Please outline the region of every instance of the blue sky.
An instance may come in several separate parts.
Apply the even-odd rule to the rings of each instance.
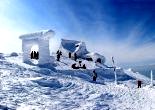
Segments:
[[[111,56],[114,56],[118,63],[119,64],[150,64],[155,62],[155,2],[148,0],[84,0],[1,0],[0,3],[0,52],[6,52],[16,51],[21,52],[21,42],[18,38],[21,34],[47,29],[53,29],[56,34],[54,38],[50,41],[51,45],[51,50],[53,51],[58,48],[61,38],[80,40],[85,41],[87,45],[89,50],[100,53],[106,56],[109,63]]]

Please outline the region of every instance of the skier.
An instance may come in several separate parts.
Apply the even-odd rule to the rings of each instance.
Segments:
[[[69,58],[71,58],[71,52],[69,52]]]
[[[141,88],[141,83],[143,82],[139,80],[137,81],[138,83],[138,88]]]
[[[93,70],[93,81],[96,81],[97,77],[97,72],[96,74],[95,70]]]

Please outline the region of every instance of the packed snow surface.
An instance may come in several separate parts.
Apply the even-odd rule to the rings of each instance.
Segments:
[[[130,70],[124,70],[120,68],[117,68],[118,81],[118,85],[114,85],[114,76],[113,69],[107,68],[106,66],[83,60],[82,59],[82,63],[86,64],[87,68],[86,70],[81,69],[77,70],[73,70],[71,67],[71,64],[76,62],[68,58],[64,57],[61,58],[60,62],[55,61],[55,69],[46,68],[28,65],[29,64],[22,63],[22,56],[20,55],[16,57],[9,56],[5,57],[5,59],[0,59],[0,84],[1,82],[0,89],[0,109],[21,110],[155,110],[155,91],[154,87],[149,87],[149,79],[143,76],[133,72]],[[95,69],[98,75],[97,82],[92,82],[92,70]],[[136,80],[142,78],[143,82],[142,88],[137,89]]]

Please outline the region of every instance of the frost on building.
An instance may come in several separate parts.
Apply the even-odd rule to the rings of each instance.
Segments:
[[[20,38],[22,40],[22,44],[23,58],[23,62],[26,63],[30,63],[28,64],[32,63],[33,65],[33,60],[31,59],[31,55],[32,51],[36,51],[40,54],[39,55],[37,62],[38,65],[42,65],[46,64],[51,63],[50,55],[49,46],[49,40],[53,35],[54,37],[54,31],[52,30],[46,30],[42,31],[28,34],[21,35]]]
[[[73,53],[72,54],[76,53],[78,57],[81,57],[88,53],[88,51],[87,51],[85,43],[80,41],[72,40],[61,39],[61,42],[59,50],[62,51],[62,52],[64,56],[68,56],[69,52]]]

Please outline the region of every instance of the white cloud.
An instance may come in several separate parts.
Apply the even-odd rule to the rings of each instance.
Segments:
[[[89,46],[88,48],[92,50],[90,51],[95,51],[100,53],[106,56],[107,62],[109,64],[111,64],[111,57],[114,56],[116,60],[118,65],[122,64],[126,64],[130,63],[131,64],[138,63],[142,62],[140,63],[145,63],[146,61],[155,60],[155,45],[154,43],[150,43],[146,44],[140,46],[132,45],[132,43],[127,43],[129,42],[133,42],[131,41],[118,42],[116,41],[111,40],[109,41],[103,41],[101,42],[99,41],[91,43],[88,42],[88,46]]]

